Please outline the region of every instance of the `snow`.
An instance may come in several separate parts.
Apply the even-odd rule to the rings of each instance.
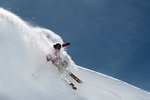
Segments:
[[[53,53],[52,45],[58,42],[63,43],[62,38],[53,32],[47,29],[36,27],[31,25],[12,13],[0,7],[0,100],[150,100],[150,93],[146,92],[143,90],[122,81],[100,73],[96,72],[90,70],[76,65],[66,51],[62,50],[61,55],[62,58],[68,61],[70,70],[76,75],[85,83],[79,84],[70,78],[75,85],[78,89],[76,91],[66,84],[62,78],[56,67],[51,64],[50,62],[46,62],[45,56],[50,53]]]

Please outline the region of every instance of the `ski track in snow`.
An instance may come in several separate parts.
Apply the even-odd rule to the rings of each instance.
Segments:
[[[140,89],[125,82],[119,80],[97,72],[78,66],[73,62],[71,58],[66,51],[62,50],[61,57],[67,61],[69,65],[70,70],[82,80],[84,84],[79,84],[70,78],[77,88],[77,91],[73,90],[70,86],[65,83],[61,76],[56,67],[49,62],[46,62],[45,56],[49,53],[51,54],[54,52],[52,45],[57,42],[64,43],[60,36],[47,29],[42,28],[33,26],[27,23],[17,16],[10,12],[0,7],[0,48],[1,46],[0,53],[0,94],[0,100],[150,100],[150,93],[144,91]]]
[[[97,85],[92,84],[88,84],[89,86],[96,87],[100,89],[108,92],[114,95],[120,99],[121,100],[125,100],[123,98],[116,93],[110,90],[104,88]]]

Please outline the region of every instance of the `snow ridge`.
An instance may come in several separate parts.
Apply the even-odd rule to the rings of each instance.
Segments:
[[[58,42],[63,43],[62,38],[53,32],[47,29],[42,28],[33,26],[28,23],[24,21],[19,17],[12,13],[2,8],[0,8],[0,55],[0,100],[101,100],[150,100],[150,94],[138,88],[114,78],[108,76],[76,65],[66,51],[62,50],[61,57],[66,60],[69,64],[70,70],[76,75],[85,83],[79,84],[72,80],[78,89],[75,91],[73,90],[65,83],[57,69],[57,68],[50,63],[46,61],[45,56],[49,53],[54,53],[52,46],[53,44]]]

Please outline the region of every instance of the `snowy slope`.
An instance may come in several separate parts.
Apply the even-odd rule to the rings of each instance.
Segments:
[[[30,25],[23,21],[17,16],[8,11],[7,11],[0,7],[0,100],[150,100],[150,94],[140,89],[119,80],[113,78],[78,66],[74,64],[70,57],[66,52],[62,50],[62,54],[61,57],[69,62],[69,66],[71,71],[75,74],[81,79],[85,82],[81,85],[72,80],[74,82],[78,89],[77,91],[72,90],[63,80],[60,76],[61,76],[56,67],[50,63],[46,63],[45,56],[49,53],[53,52],[52,44],[59,42],[63,43],[61,37],[55,34],[51,31],[43,28],[38,27],[34,27]]]

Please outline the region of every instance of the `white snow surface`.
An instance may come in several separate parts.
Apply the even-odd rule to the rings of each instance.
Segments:
[[[63,41],[61,37],[51,31],[47,29],[42,28],[33,26],[23,20],[14,14],[0,7],[0,100],[150,100],[150,93],[146,92],[143,90],[133,86],[127,83],[111,77],[76,65],[72,60],[65,50],[62,50],[61,57],[67,61],[68,61],[70,70],[83,81],[83,84],[79,84],[72,80],[72,81],[76,86],[78,90],[73,90],[69,85],[65,83],[56,67],[51,64],[50,62],[46,62],[45,56],[50,53],[54,53],[52,46],[53,44],[58,42],[63,43]]]

